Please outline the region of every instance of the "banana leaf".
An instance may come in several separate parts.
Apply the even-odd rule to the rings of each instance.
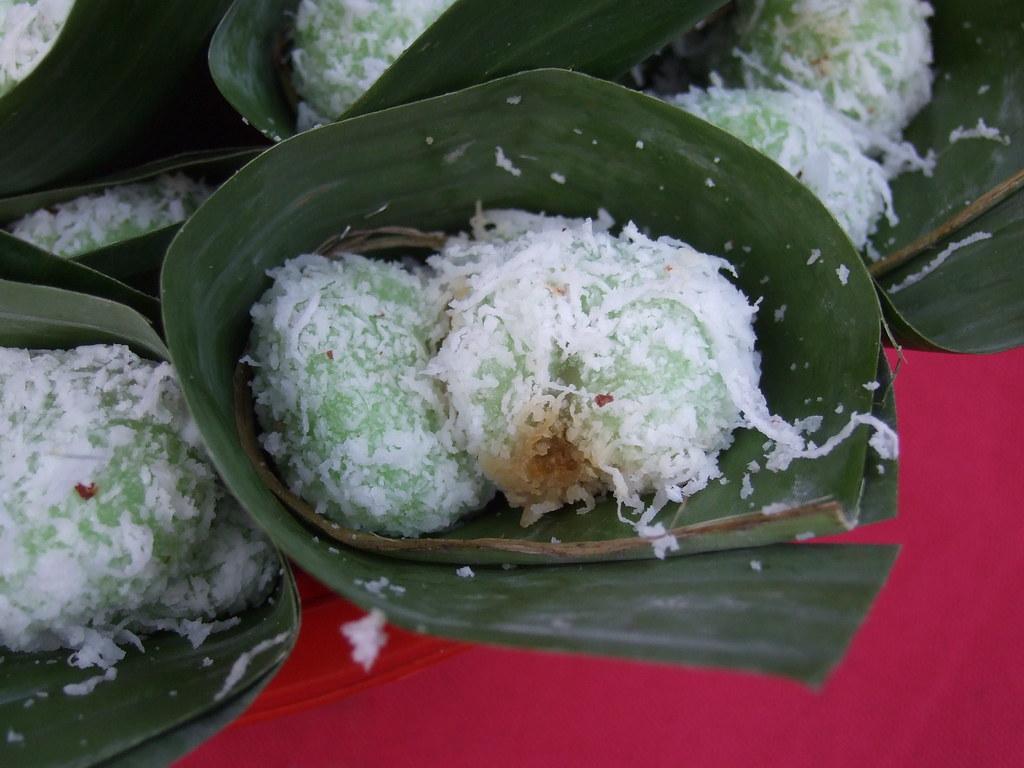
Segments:
[[[140,2],[133,0],[85,0],[76,2],[55,44],[33,71],[0,99],[0,195],[17,194],[87,177],[136,144],[144,144],[155,130],[153,120],[189,71],[227,5],[227,0]]]
[[[156,359],[169,359],[169,354],[161,338],[143,316],[125,305],[103,298],[45,285],[38,285],[0,279],[0,344],[11,347],[32,348],[65,348],[77,345],[99,343],[124,343],[143,356]]]
[[[895,517],[897,505],[899,463],[896,459],[888,460],[880,459],[874,452],[869,452],[865,460],[864,477],[860,500],[858,524],[863,526]],[[893,386],[894,375],[883,353],[879,358],[877,381],[880,385],[874,394],[872,414],[891,428],[894,432],[897,431],[897,413]]]
[[[240,625],[214,634],[196,650],[186,639],[162,632],[145,638],[145,654],[132,649],[118,667],[115,679],[101,682],[89,695],[71,695],[63,688],[98,675],[97,670],[76,669],[67,664],[68,651],[16,653],[0,649],[0,717],[6,738],[0,739],[0,765],[71,766],[153,764],[152,759],[166,762],[188,750],[239,715],[281,664],[297,637],[299,618],[297,595],[290,570],[281,559],[282,575],[269,601],[242,614]],[[50,287],[0,280],[0,345],[36,348],[61,348],[88,343],[126,343],[142,355],[159,359],[168,356],[164,345],[145,319],[129,308],[104,299]],[[253,651],[249,665],[227,684],[237,659]]]
[[[617,519],[609,503],[581,517],[565,510],[524,531],[512,510],[498,502],[470,521],[437,537],[411,541],[380,538],[388,558],[350,548],[375,549],[365,541],[310,528],[294,518],[262,480],[237,430],[235,372],[249,333],[249,308],[268,286],[265,270],[318,245],[349,227],[400,225],[454,231],[464,228],[478,201],[486,207],[518,207],[583,217],[605,207],[620,224],[631,220],[657,234],[677,236],[708,252],[728,251],[739,272],[738,284],[752,297],[764,296],[758,330],[766,395],[772,409],[791,419],[821,414],[823,436],[841,430],[852,412],[872,413],[874,396],[863,386],[877,378],[880,312],[869,276],[834,219],[801,184],[768,160],[722,132],[655,99],[577,73],[543,70],[512,76],[452,94],[334,124],[284,142],[256,159],[220,188],[182,228],[170,248],[161,279],[165,329],[187,399],[218,469],[238,498],[292,558],[346,596],[359,597],[353,580],[389,574],[404,584],[409,577],[442,588],[442,594],[416,590],[417,618],[396,618],[410,626],[488,642],[541,643],[533,629],[521,637],[500,622],[481,636],[443,605],[453,565],[402,562],[411,559],[476,565],[560,563],[654,557]],[[869,479],[864,472],[879,463],[867,447],[867,433],[861,429],[825,459],[795,462],[788,472],[757,474],[750,499],[739,495],[748,462],[763,457],[763,436],[744,432],[719,462],[728,480],[663,511],[659,520],[680,531],[681,553],[744,547],[842,531],[855,523]],[[696,565],[621,563],[515,571],[546,596],[549,579],[564,583],[564,597],[549,598],[565,609],[608,574],[635,590],[655,572],[667,575],[649,595],[671,594],[673,579]],[[620,643],[603,644],[580,629],[549,647],[645,656],[654,640],[630,629],[629,616],[595,591],[591,628],[623,633]],[[835,564],[821,550],[823,572],[863,556],[874,579],[857,587],[863,601],[881,582],[878,551],[844,550]],[[488,583],[463,581],[466,602],[500,611],[517,611]],[[717,664],[691,646],[693,625],[665,650],[665,659]],[[756,668],[804,675],[752,651]],[[881,492],[872,520],[893,516],[890,496]],[[522,171],[515,177],[495,163],[498,146]],[[787,507],[782,525],[761,510],[775,503]],[[740,563],[736,555],[702,559],[713,572],[717,563]],[[691,541],[688,533],[710,523],[716,533]],[[775,322],[773,311],[786,303],[785,322]],[[723,640],[736,628],[717,624]]]
[[[472,86],[497,77],[544,67],[569,68],[604,78],[614,78],[723,4],[723,0],[562,0],[556,3],[539,0],[458,0],[393,64],[345,116],[363,114]],[[289,94],[288,75],[282,66],[285,57],[288,20],[299,0],[236,0],[218,27],[210,48],[210,70],[223,95],[250,123],[276,142],[295,134],[294,96]]]
[[[891,326],[900,342],[912,347],[963,352],[991,352],[1024,344],[1024,75],[1024,5],[1014,0],[973,3],[963,0],[948,0],[937,4],[932,26],[936,73],[933,100],[914,120],[905,133],[922,154],[933,149],[938,160],[933,177],[907,173],[893,182],[894,202],[901,221],[896,227],[882,226],[874,239],[875,249],[886,256],[869,268],[885,294],[883,303]],[[966,131],[982,135],[958,138]]]
[[[125,304],[146,316],[153,323],[158,325],[160,321],[159,302],[152,296],[129,286],[90,267],[72,260],[62,258],[19,239],[4,231],[0,231],[0,278],[10,280],[44,285],[76,291],[102,297]]]
[[[86,183],[0,198],[0,226],[7,225],[26,214],[85,195],[94,194],[112,186],[146,181],[167,173],[185,173],[191,177],[213,183],[220,183],[259,153],[259,149],[236,148],[194,152],[163,159]],[[76,263],[102,273],[139,291],[153,295],[158,292],[159,271],[166,249],[181,224],[172,224],[146,234],[68,258],[58,257],[61,261]],[[0,229],[0,276],[30,282],[36,282],[31,272],[3,274],[4,258],[13,259],[15,251],[28,264],[34,261],[49,262],[38,258],[38,248],[27,249],[10,242],[14,239]],[[158,316],[157,302],[126,293],[110,295],[90,289],[86,286],[52,284],[108,297],[128,304],[150,316]]]

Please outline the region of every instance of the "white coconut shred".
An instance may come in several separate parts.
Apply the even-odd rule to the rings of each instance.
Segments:
[[[961,141],[971,139],[979,139],[993,141],[1008,146],[1011,144],[1011,137],[1002,134],[998,128],[987,125],[983,118],[979,118],[976,125],[972,128],[966,128],[963,126],[959,126],[950,131],[949,140],[951,144]]]
[[[761,89],[727,89],[712,87],[705,91],[698,89],[667,98],[669,102],[716,125],[768,156],[805,184],[836,217],[857,247],[862,249],[883,213],[892,225],[897,222],[886,172],[882,165],[863,154],[868,147],[860,131],[827,105],[819,94],[798,89],[792,92]]]
[[[37,0],[33,2],[17,2],[13,0],[0,0],[0,96],[6,94],[33,71],[54,45],[74,5],[74,0]]]
[[[370,87],[422,32],[452,4],[452,0],[300,0],[294,15],[294,47],[291,53],[295,88],[303,100],[298,106],[298,130],[305,130],[337,118]]]
[[[340,628],[341,634],[348,640],[352,647],[352,660],[361,666],[367,673],[371,670],[387,641],[387,636],[384,630],[386,621],[385,616],[379,609],[373,609],[363,618],[342,624]]]
[[[130,184],[118,185],[32,212],[10,224],[7,228],[14,236],[58,255],[71,257],[115,243],[152,232],[160,228],[183,221],[214,191],[210,186],[178,173],[161,175],[151,180]]]

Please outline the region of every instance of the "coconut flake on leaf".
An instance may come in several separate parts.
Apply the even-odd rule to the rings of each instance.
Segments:
[[[60,256],[73,257],[117,242],[144,235],[163,227],[180,222],[188,218],[213,191],[209,186],[179,173],[161,175],[153,180],[109,187],[103,191],[81,196],[29,214],[8,225],[7,229],[15,236]]]

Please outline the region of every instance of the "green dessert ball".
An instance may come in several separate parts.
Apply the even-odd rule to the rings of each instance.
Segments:
[[[271,543],[249,523],[243,511],[223,489],[206,456],[170,365],[141,359],[125,347],[97,345],[65,351],[34,351],[0,348],[0,645],[16,651],[75,649],[72,664],[109,666],[125,655],[119,644],[138,641],[132,633],[170,628],[200,643],[216,621],[262,601],[277,577],[278,563]]]
[[[293,33],[294,47],[291,54],[294,88],[302,100],[298,110],[298,127],[300,131],[336,119],[369,88],[418,36],[452,4],[455,0],[301,0],[295,13]]]
[[[431,262],[450,295],[451,328],[429,370],[449,388],[457,437],[512,504],[524,507],[524,525],[569,502],[592,505],[595,496],[610,491],[620,503],[645,512],[699,490],[720,473],[716,455],[732,443],[734,429],[771,418],[758,387],[759,363],[752,324],[756,310],[725,276],[731,269],[728,263],[670,238],[649,239],[630,223],[615,237],[593,222],[533,216],[532,227],[523,212],[489,212],[475,239],[455,238]],[[639,496],[655,494],[650,508]]]
[[[346,526],[394,535],[413,536],[446,528],[467,513],[483,506],[494,492],[471,457],[454,446],[448,419],[448,405],[441,387],[423,372],[447,328],[440,292],[423,272],[407,270],[399,264],[348,254],[336,261],[315,255],[302,255],[269,272],[275,283],[251,310],[253,325],[247,362],[254,368],[252,387],[263,447],[274,460],[290,488],[323,514]]]
[[[50,50],[58,37],[74,4],[73,0],[0,0],[0,97],[6,94],[29,75]]]
[[[818,91],[832,107],[873,129],[894,138],[930,99],[932,50],[927,20],[933,10],[928,3],[917,0],[745,0],[740,5],[737,46],[746,87],[788,87],[792,85]]]
[[[166,226],[178,223],[189,217],[213,191],[209,186],[179,173],[159,176],[149,181],[110,187],[102,191],[78,197],[29,214],[8,225],[8,232],[19,238],[58,255],[71,258],[119,242],[144,235]]]
[[[863,140],[853,131],[845,120],[828,107],[817,93],[800,90],[790,92],[761,89],[725,89],[713,87],[706,91],[695,89],[667,100],[728,132],[772,159],[805,184],[823,203],[836,218],[858,249],[864,248],[883,213],[895,224],[891,193],[885,171],[879,163],[864,154]]]

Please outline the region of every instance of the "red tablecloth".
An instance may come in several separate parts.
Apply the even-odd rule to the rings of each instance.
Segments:
[[[398,634],[388,654],[374,673],[392,681],[371,686],[379,676],[360,676],[336,641],[338,615],[355,610],[340,601],[320,599],[307,613],[297,659],[243,723],[231,727],[180,763],[180,768],[234,765],[283,767],[440,765],[448,767],[557,765],[734,766],[1024,766],[1024,492],[1024,349],[1001,355],[970,357],[909,353],[896,385],[902,440],[900,518],[842,537],[847,542],[899,542],[903,547],[891,579],[842,665],[819,693],[788,681],[727,672],[705,671],[473,647],[396,681],[417,659],[432,660],[447,648]],[[303,706],[302,690],[317,698],[317,706],[269,719],[267,715]],[[336,685],[349,696],[329,702]]]

